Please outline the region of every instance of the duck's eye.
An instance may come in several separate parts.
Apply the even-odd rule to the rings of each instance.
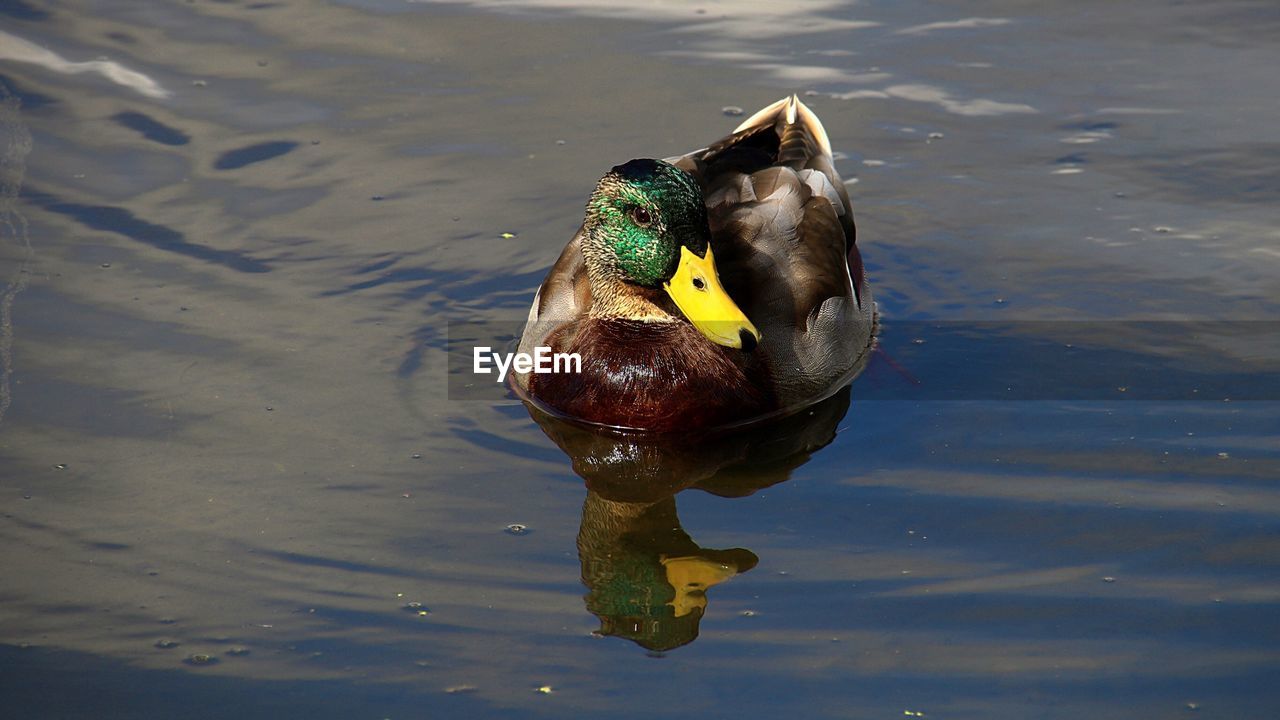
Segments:
[[[652,217],[649,211],[642,207],[635,207],[630,211],[630,215],[633,221],[640,227],[648,227],[652,222]]]

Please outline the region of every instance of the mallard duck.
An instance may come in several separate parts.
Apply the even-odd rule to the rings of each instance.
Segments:
[[[756,112],[728,136],[700,150],[663,160],[636,159],[615,167],[601,178],[587,202],[583,225],[554,264],[534,298],[518,352],[533,354],[537,347],[580,355],[580,372],[516,373],[515,384],[531,401],[559,415],[601,425],[657,431],[686,431],[730,425],[815,402],[839,389],[862,367],[873,343],[876,310],[863,271],[848,194],[835,168],[829,139],[818,118],[794,95]]]

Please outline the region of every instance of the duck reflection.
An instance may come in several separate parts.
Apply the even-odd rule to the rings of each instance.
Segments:
[[[578,545],[583,581],[588,589],[585,599],[587,609],[600,620],[599,635],[624,637],[652,651],[664,651],[687,644],[698,636],[699,623],[705,611],[708,589],[756,566],[757,557],[746,549],[715,550],[701,547],[680,527],[674,495],[651,504],[612,501],[590,490],[584,505]]]
[[[848,387],[829,398],[789,416],[736,431],[714,435],[680,436],[619,432],[581,425],[547,415],[533,405],[525,404],[540,427],[571,458],[575,472],[584,479],[588,490],[577,542],[587,609],[600,620],[599,635],[623,637],[651,651],[667,651],[694,641],[707,606],[707,590],[755,567],[759,558],[747,548],[704,549],[683,530],[677,513],[676,494],[690,487],[724,497],[742,497],[783,481],[813,453],[831,442],[850,404]]]

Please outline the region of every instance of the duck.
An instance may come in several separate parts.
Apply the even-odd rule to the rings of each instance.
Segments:
[[[818,117],[794,94],[756,111],[727,136],[700,149],[664,159],[640,158],[613,167],[598,181],[587,202],[582,225],[554,263],[534,296],[517,352],[548,352],[581,359],[554,372],[513,372],[514,390],[537,409],[587,425],[661,433],[680,433],[735,426],[811,405],[839,391],[864,367],[874,344],[878,316],[856,240],[853,212],[846,186],[837,172],[829,137]]]

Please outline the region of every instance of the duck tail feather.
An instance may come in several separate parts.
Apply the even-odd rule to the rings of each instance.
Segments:
[[[829,155],[833,152],[828,135],[819,119],[806,105],[793,95],[800,121],[806,127],[824,154]]]
[[[829,138],[820,120],[794,93],[769,105],[754,114],[736,128],[733,134],[738,135],[772,126],[780,139],[778,161],[782,164],[804,167],[812,156],[819,154],[829,156],[833,153]]]
[[[759,126],[775,124],[780,111],[787,107],[795,95],[773,103],[758,111],[743,122],[734,130],[734,134],[736,134]]]

